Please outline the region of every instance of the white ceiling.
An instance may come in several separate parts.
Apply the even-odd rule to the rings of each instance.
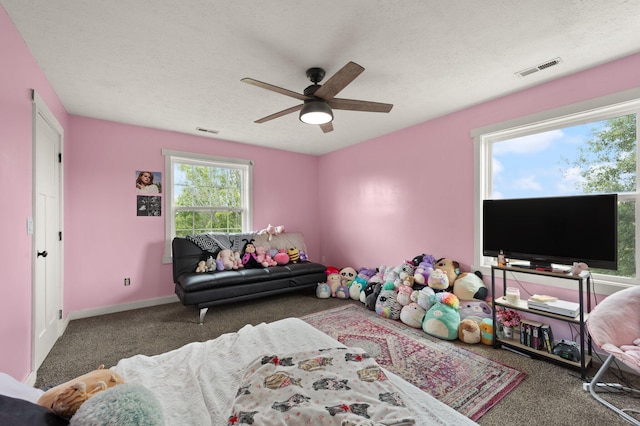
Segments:
[[[216,138],[318,155],[399,130],[457,110],[617,59],[640,51],[640,0],[326,0],[322,1],[244,0],[123,0],[101,1],[71,0],[0,0],[69,113],[94,118],[205,136],[196,127],[218,130]],[[336,97],[395,104],[390,114],[334,110],[333,132],[324,134],[319,127],[300,123],[297,112],[259,125],[252,121],[300,103],[295,99],[240,82],[246,76],[300,93],[310,84],[305,74],[307,67],[325,67],[328,78],[350,60],[367,69]],[[521,78],[517,73],[556,58],[561,58],[561,64]]]

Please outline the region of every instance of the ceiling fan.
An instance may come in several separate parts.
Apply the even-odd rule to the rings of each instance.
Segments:
[[[313,84],[307,87],[302,94],[250,78],[244,78],[240,81],[303,101],[303,103],[256,120],[255,123],[263,123],[300,110],[299,119],[308,124],[318,124],[324,133],[333,131],[333,113],[331,109],[389,113],[392,108],[392,104],[338,98],[334,97],[364,71],[363,67],[353,62],[349,62],[322,85],[317,84],[325,78],[325,70],[317,67],[309,68],[305,73]]]

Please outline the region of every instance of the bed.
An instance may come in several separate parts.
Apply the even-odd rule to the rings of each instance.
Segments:
[[[209,341],[191,343],[175,350],[154,356],[138,355],[120,360],[112,369],[122,377],[127,385],[144,387],[153,394],[167,425],[243,425],[247,424],[274,425],[313,424],[358,425],[472,425],[476,423],[390,372],[382,368],[360,348],[349,348],[297,318],[289,318],[266,324],[246,325],[237,332],[225,334]],[[24,399],[34,400],[42,391],[32,390]],[[372,386],[374,392],[360,392],[359,386]],[[338,392],[342,402],[336,404],[331,400]],[[82,405],[81,409],[93,399],[98,399],[99,392]],[[278,395],[292,395],[284,399]]]
[[[162,404],[167,424],[196,425],[226,425],[230,417],[233,404],[248,366],[258,358],[295,351],[312,351],[322,348],[345,348],[342,344],[299,319],[289,318],[267,324],[263,323],[255,326],[247,325],[235,333],[230,333],[206,342],[191,343],[173,351],[151,357],[139,355],[119,361],[113,369],[127,381],[141,384],[152,390]],[[469,425],[475,423],[392,373],[384,370],[389,383],[396,388],[417,425]]]

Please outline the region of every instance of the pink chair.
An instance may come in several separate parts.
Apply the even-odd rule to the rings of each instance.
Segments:
[[[640,425],[640,421],[627,413],[640,413],[640,410],[618,408],[604,399],[596,393],[600,379],[615,359],[619,360],[636,372],[640,373],[640,286],[634,286],[617,292],[607,297],[592,310],[587,319],[587,326],[593,342],[609,355],[588,386],[592,396],[604,405],[613,410],[626,420],[635,425]],[[624,387],[617,387],[617,389],[633,392],[637,391]]]

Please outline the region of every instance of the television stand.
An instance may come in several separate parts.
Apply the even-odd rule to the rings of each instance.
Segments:
[[[494,308],[492,313],[493,325],[493,348],[503,347],[523,352],[527,355],[580,369],[582,380],[586,380],[586,370],[591,361],[592,349],[591,338],[586,329],[585,322],[591,307],[590,287],[591,283],[589,276],[569,275],[566,271],[556,272],[543,271],[514,265],[508,266],[491,266],[491,295]],[[576,361],[565,358],[543,349],[536,349],[520,343],[519,332],[515,332],[512,339],[501,337],[497,335],[496,307],[501,307],[529,313],[537,316],[551,318],[571,324],[576,324],[579,328],[579,338],[580,360]],[[574,317],[569,317],[549,312],[542,311],[528,308],[526,301],[520,300],[518,304],[509,304],[506,299],[507,279],[507,272],[527,274],[559,279],[571,280],[578,283],[579,313]],[[496,271],[502,271],[502,295],[496,294]],[[585,289],[586,291],[586,304],[585,301]]]
[[[514,268],[545,272],[562,273],[568,273],[569,269],[558,268],[554,268],[551,264],[541,264],[519,263],[513,263],[508,266]]]

